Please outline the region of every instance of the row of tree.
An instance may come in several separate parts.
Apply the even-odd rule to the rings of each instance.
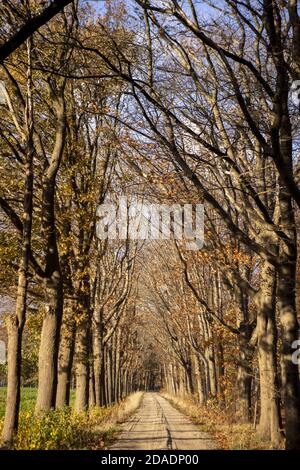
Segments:
[[[125,331],[124,318],[128,321],[134,313],[133,292],[136,265],[137,245],[126,241],[108,243],[96,238],[97,208],[124,178],[123,171],[118,165],[119,147],[118,143],[122,130],[116,121],[109,116],[109,109],[116,114],[122,105],[121,99],[124,87],[120,81],[107,77],[101,60],[90,59],[78,46],[80,41],[93,38],[94,45],[109,53],[104,25],[113,30],[114,41],[126,49],[131,35],[121,30],[115,20],[117,12],[102,18],[104,26],[95,24],[90,8],[80,9],[74,4],[52,20],[35,37],[29,36],[23,45],[1,65],[3,103],[1,107],[1,167],[2,172],[0,204],[2,211],[1,219],[3,279],[2,294],[11,299],[10,306],[16,312],[6,315],[8,343],[7,402],[2,438],[5,444],[9,444],[18,425],[21,380],[22,347],[27,308],[43,318],[36,326],[39,343],[37,374],[38,391],[35,409],[36,413],[69,405],[71,384],[76,384],[75,409],[80,412],[91,406],[107,405],[122,398],[133,389],[133,372],[136,359],[125,347],[135,349],[136,341],[130,330],[124,339],[120,332]],[[10,32],[22,22],[39,15],[40,2],[18,2],[17,6],[9,2],[1,6],[1,32],[5,34],[7,25]],[[89,80],[80,77],[95,74],[95,69],[100,78]],[[88,24],[93,28],[94,33],[87,29]]]

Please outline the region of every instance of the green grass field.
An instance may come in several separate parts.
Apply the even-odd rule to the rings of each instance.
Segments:
[[[34,409],[37,393],[37,388],[22,387],[21,392],[21,410],[24,411],[31,411]],[[5,411],[6,391],[6,387],[0,387],[0,418],[4,415]],[[74,393],[75,392],[71,391],[71,406],[74,400]]]

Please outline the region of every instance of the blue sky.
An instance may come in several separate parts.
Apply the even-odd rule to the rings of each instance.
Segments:
[[[100,12],[105,10],[105,0],[81,0],[83,4],[87,2],[91,4],[95,10]]]
[[[195,0],[194,2],[197,12],[201,12],[202,16],[204,13],[209,14],[217,17],[218,13],[217,12],[202,0]],[[90,3],[96,11],[100,13],[105,11],[105,0],[80,0],[82,4],[83,3]],[[125,3],[127,7],[127,11],[131,11],[133,6],[136,6],[132,0],[126,0]],[[214,0],[214,5],[222,4],[222,0]]]

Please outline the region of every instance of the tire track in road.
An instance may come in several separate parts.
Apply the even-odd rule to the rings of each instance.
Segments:
[[[140,407],[130,420],[123,425],[123,429],[115,443],[109,449],[114,450],[197,450],[216,449],[217,447],[208,433],[200,429],[190,421],[187,417],[177,410],[166,400],[157,393],[145,393]]]
[[[146,393],[139,408],[133,416],[133,420],[124,423],[122,432],[120,434],[115,444],[110,447],[111,450],[145,450],[164,449],[166,445],[166,433],[161,414],[159,413],[157,404],[154,395]]]
[[[166,443],[167,450],[172,450],[177,449],[176,443],[174,439],[172,437],[170,426],[162,405],[158,399],[157,395],[153,395],[153,397],[156,402],[156,404],[161,414],[162,423],[166,426],[165,427],[167,434],[167,445]]]

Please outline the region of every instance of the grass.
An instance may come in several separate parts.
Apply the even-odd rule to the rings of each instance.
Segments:
[[[121,429],[120,424],[127,420],[132,413],[139,407],[143,396],[143,392],[138,392],[131,395],[121,402],[108,407],[96,407],[86,412],[76,413],[69,407],[35,415],[33,411],[36,395],[36,389],[23,389],[22,408],[19,419],[19,427],[17,435],[14,438],[12,448],[19,450],[63,450],[80,449],[89,450],[104,449],[114,440]],[[5,390],[1,390],[1,405],[5,394]],[[0,433],[3,421],[3,415],[0,419]]]
[[[35,388],[27,388],[27,387],[21,389],[21,402],[20,407],[21,411],[27,412],[28,411],[32,411],[34,408],[36,398],[37,394],[37,389]],[[5,412],[6,394],[6,387],[0,387],[0,417],[4,416]]]
[[[30,412],[34,410],[35,403],[37,395],[37,388],[25,387],[21,387],[21,395],[20,412]],[[0,418],[4,416],[5,412],[6,394],[6,387],[0,387]],[[74,391],[71,391],[70,404],[73,405],[74,399]]]
[[[225,410],[221,410],[213,400],[207,402],[206,406],[200,406],[192,396],[184,398],[181,398],[165,393],[161,395],[168,400],[172,405],[187,416],[197,425],[201,427],[201,429],[210,433],[213,440],[215,440],[219,448],[225,450],[266,450],[270,449],[270,444],[259,437],[251,424],[241,424],[232,422],[229,415]]]

